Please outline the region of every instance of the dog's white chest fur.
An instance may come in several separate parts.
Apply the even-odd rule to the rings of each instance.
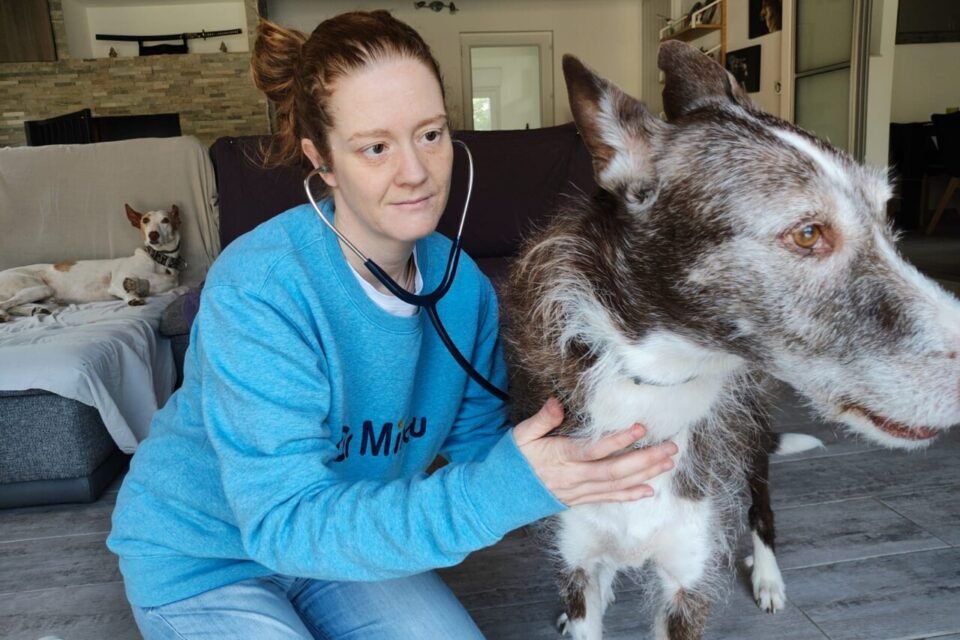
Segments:
[[[693,428],[709,417],[723,399],[724,389],[745,365],[739,357],[706,349],[672,333],[661,332],[649,336],[638,344],[619,343],[600,358],[590,374],[591,384],[586,404],[586,433],[594,438],[641,421],[646,427],[648,435],[642,442],[674,441],[679,448],[674,469],[650,480],[656,496],[636,502],[586,505],[575,507],[561,514],[557,548],[567,561],[579,566],[589,566],[595,563],[622,568],[640,566],[653,557],[677,579],[687,584],[698,579],[718,526],[713,497],[693,501],[678,494],[675,481],[677,470],[682,468],[690,451]]]
[[[725,384],[745,365],[744,361],[736,356],[702,347],[672,333],[658,332],[648,336],[637,344],[628,344],[621,339],[611,343],[589,374],[590,390],[585,407],[587,420],[586,433],[594,437],[625,429],[636,421],[646,425],[648,435],[646,440],[656,442],[674,438],[706,416],[721,398]]]

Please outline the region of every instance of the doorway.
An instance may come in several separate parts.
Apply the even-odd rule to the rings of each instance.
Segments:
[[[475,130],[528,129],[552,126],[554,122],[553,61],[552,31],[534,32],[464,33],[460,34],[464,109],[464,128]]]
[[[865,121],[866,82],[868,77],[870,0],[803,0],[795,3],[793,114],[796,124],[828,140],[836,147],[847,151],[859,160],[863,161],[865,145]]]

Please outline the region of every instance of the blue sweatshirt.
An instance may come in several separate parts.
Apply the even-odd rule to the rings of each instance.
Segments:
[[[275,573],[328,580],[381,580],[456,564],[471,552],[494,543],[511,530],[564,508],[541,483],[517,447],[507,422],[507,407],[466,376],[446,350],[422,311],[413,317],[396,317],[380,309],[361,290],[336,240],[308,204],[275,217],[231,244],[210,269],[185,360],[184,384],[154,417],[149,437],[139,447],[117,499],[108,547],[119,556],[129,601],[139,606],[159,606],[237,581]],[[507,381],[499,342],[496,297],[489,282],[467,256],[462,257],[454,284],[437,308],[450,335],[475,368],[503,389]],[[417,244],[418,263],[428,292],[441,280],[451,241],[435,233]],[[453,462],[428,476],[424,472],[438,454]],[[320,204],[332,215],[332,201]]]

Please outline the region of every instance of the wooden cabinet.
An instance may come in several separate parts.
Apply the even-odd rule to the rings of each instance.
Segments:
[[[47,0],[0,0],[0,63],[11,62],[54,61],[57,59]]]

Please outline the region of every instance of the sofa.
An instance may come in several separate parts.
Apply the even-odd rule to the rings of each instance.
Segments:
[[[177,294],[150,297],[145,307],[130,307],[119,301],[66,306],[51,315],[17,319],[0,325],[0,507],[91,501],[116,477],[149,428],[150,417],[173,391],[177,373],[168,339],[159,334],[160,316]],[[213,168],[206,147],[190,136],[71,145],[2,148],[0,157],[0,270],[28,264],[130,256],[142,240],[125,216],[124,203],[142,211],[178,206],[182,215],[182,255],[189,265],[180,273],[183,291],[198,286],[219,250]]]
[[[595,187],[591,159],[574,125],[570,123],[541,129],[504,131],[461,131],[453,136],[469,145],[474,164],[474,185],[463,236],[463,248],[498,288],[502,286],[512,257],[516,254],[523,236],[534,226],[542,224],[563,200],[578,194],[590,194]],[[267,136],[221,137],[211,146],[210,153],[214,166],[219,197],[220,243],[223,247],[264,221],[294,206],[308,202],[302,184],[309,167],[262,168],[262,150],[270,144]],[[202,297],[202,289],[196,288],[172,304],[161,325],[161,331],[172,339],[180,371],[191,324]],[[468,170],[465,152],[456,145],[450,199],[438,230],[451,237],[456,233],[467,189]]]

